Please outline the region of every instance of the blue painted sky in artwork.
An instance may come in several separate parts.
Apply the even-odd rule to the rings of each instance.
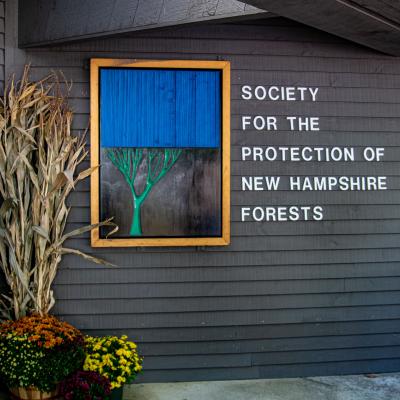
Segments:
[[[220,147],[221,125],[221,92],[220,71],[204,70],[174,70],[123,68],[101,68],[100,73],[100,141],[102,147],[166,147],[189,148],[216,148]]]

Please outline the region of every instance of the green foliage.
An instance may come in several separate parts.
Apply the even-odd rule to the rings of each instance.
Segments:
[[[131,383],[142,370],[142,366],[143,358],[138,355],[137,350],[137,345],[133,342],[127,340],[127,336],[124,335],[119,338],[115,336],[95,337],[85,337],[86,351],[86,357],[84,365],[84,370],[98,372],[110,380],[112,389],[118,388],[125,384]]]
[[[50,316],[42,317],[33,316],[23,318],[15,322],[9,321],[0,325],[0,377],[9,388],[34,386],[42,391],[52,391],[57,384],[73,372],[82,367],[85,356],[83,341],[83,337],[80,331],[68,324]]]
[[[26,336],[25,338],[14,338],[0,341],[0,373],[5,384],[9,387],[23,387],[36,386],[39,390],[48,392],[54,389],[58,383],[64,379],[73,372],[82,366],[85,355],[83,348],[79,346],[72,346],[67,349],[40,349],[34,344],[29,342]]]

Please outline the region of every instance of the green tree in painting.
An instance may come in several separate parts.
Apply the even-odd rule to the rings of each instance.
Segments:
[[[170,170],[176,162],[182,153],[182,149],[178,149],[166,148],[162,149],[152,148],[145,149],[141,148],[108,148],[106,151],[108,157],[116,168],[120,171],[130,188],[133,199],[133,212],[130,233],[131,236],[142,236],[141,217],[141,206],[153,188]],[[143,161],[146,165],[146,169],[147,174],[144,188],[139,194],[135,186],[135,180]]]

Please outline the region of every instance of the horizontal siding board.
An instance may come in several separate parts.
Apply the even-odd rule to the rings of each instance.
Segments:
[[[307,221],[303,222],[298,222],[294,224],[291,222],[269,222],[268,224],[260,222],[232,223],[232,228],[235,234],[233,236],[261,236],[265,235],[270,236],[278,235],[287,237],[301,235],[305,236],[310,235],[333,235],[338,234],[347,235],[347,240],[349,240],[350,235],[391,233],[398,234],[400,220],[389,219],[384,221],[368,220],[360,220],[356,223],[350,220],[326,221],[320,222],[320,224]],[[313,247],[309,244],[307,250],[313,249],[317,250],[319,247]],[[273,251],[274,249],[269,246],[265,250]],[[319,238],[315,238],[314,241],[317,245]],[[335,248],[338,250],[346,250],[339,247]],[[334,246],[334,241],[329,245]],[[353,250],[358,247],[353,246]],[[325,248],[325,250],[330,250],[330,248]],[[392,247],[397,249],[397,246]]]
[[[69,315],[69,321],[83,329],[111,329],[140,327],[141,328],[157,328],[161,329],[173,327],[223,326],[226,319],[240,325],[269,325],[287,323],[294,324],[304,322],[326,322],[386,319],[400,319],[400,305],[386,305],[384,306],[377,306],[325,308],[322,314],[320,309],[276,310],[229,311],[217,312],[181,313],[173,313],[173,317],[167,313],[153,313],[148,315],[136,314],[117,314],[109,315],[106,319],[101,315]]]
[[[339,115],[343,117],[355,117],[398,118],[400,110],[400,104],[380,103],[352,103],[351,108],[347,102],[300,102],[286,102],[285,104],[274,102],[233,100],[231,103],[231,109],[232,115],[244,115],[248,116],[267,115],[281,117],[282,124],[286,116],[296,116],[301,115],[318,116],[320,119],[320,126],[323,126],[324,121],[323,117],[327,117]]]
[[[161,356],[176,355],[218,354],[278,352],[330,349],[363,348],[386,346],[398,346],[400,343],[400,338],[399,334],[377,334],[375,335],[330,336],[323,337],[271,339],[255,340],[240,340],[222,341],[217,343],[213,342],[198,342],[194,343],[190,342],[152,343],[145,343],[141,344],[141,350],[144,356],[155,355]]]
[[[145,368],[149,370],[158,369],[166,370],[171,369],[190,368],[228,368],[232,365],[239,367],[251,366],[252,360],[252,356],[249,354],[224,354],[223,356],[216,354],[218,355],[206,355],[184,356],[184,355],[164,357],[162,356],[158,357],[150,356],[146,357]]]
[[[128,298],[124,299],[62,300],[58,299],[54,312],[64,315],[75,314],[77,309],[81,315],[100,314],[104,315],[115,314],[130,314],[134,311],[136,313],[167,312],[172,313],[179,312],[222,311],[264,309],[262,310],[307,308],[314,307],[318,308],[335,307],[340,306],[344,307],[370,305],[400,304],[400,291],[384,291],[386,292],[360,293],[355,292],[347,293],[317,294],[279,295],[273,296],[269,295],[253,296],[254,295],[228,297],[186,298],[166,298],[134,299]]]
[[[380,234],[398,234],[399,228],[400,220],[388,219],[383,220],[378,223],[374,220],[358,220],[356,224],[352,221],[323,221],[318,223],[309,221],[297,222],[245,222],[247,223],[238,222],[232,223],[232,242],[231,247],[227,248],[215,247],[204,248],[204,251],[211,252],[225,252],[234,251],[242,246],[241,240],[249,236],[257,240],[257,236],[262,236],[266,237],[260,241],[266,244],[259,248],[253,248],[258,244],[250,245],[254,247],[243,251],[274,251],[287,249],[289,251],[305,249],[303,250],[329,250],[333,249],[340,250],[366,248],[364,241],[368,239],[367,235]],[[89,252],[95,251],[103,254],[107,250],[99,249],[94,250],[87,244],[87,238],[81,239],[71,239],[67,242],[69,246],[73,245],[82,250]],[[397,246],[392,235],[392,245],[388,242],[383,245],[375,244],[370,248],[374,249],[396,248]],[[351,246],[347,243],[350,235],[365,235],[364,238],[360,237],[358,242],[355,238],[355,243],[361,243],[362,244]],[[297,240],[297,236],[302,236],[298,242],[284,245],[281,235],[290,237]],[[334,238],[329,239],[331,235],[341,235],[345,236],[341,240],[344,245],[337,245]],[[169,250],[168,249],[154,249],[153,252],[166,252]],[[191,248],[186,250],[187,253],[192,253],[197,248]],[[312,241],[307,239],[308,236],[315,236]],[[272,239],[275,235],[281,238]],[[301,244],[307,242],[304,248]],[[260,203],[255,206],[264,205]],[[267,240],[269,236],[272,240]],[[251,238],[246,240],[251,242]],[[148,250],[143,250],[143,252],[148,252]],[[116,252],[111,250],[108,252]]]
[[[382,372],[397,372],[399,367],[399,363],[397,359],[383,359],[379,360],[357,360],[350,362],[346,361],[326,363],[310,363],[308,364],[300,363],[292,365],[288,364],[272,366],[259,367],[255,366],[247,368],[224,368],[194,369],[160,370],[148,371],[146,379],[150,381],[162,382],[181,381],[204,381],[209,380],[240,379],[282,378],[315,376],[338,375],[368,373],[374,373],[378,370]],[[139,377],[138,383],[141,381]]]
[[[243,183],[250,181],[249,176],[235,175],[231,177],[232,192],[243,193],[241,194],[252,192],[249,190],[243,190]],[[393,192],[400,190],[400,180],[398,176],[392,175],[392,176],[384,174],[385,175],[377,175],[385,177],[385,184],[386,188],[385,192],[389,195]],[[280,177],[279,188],[274,192],[279,193],[286,192],[283,194],[292,194],[297,192],[291,189],[290,182],[290,177],[294,175],[286,174],[288,175],[280,174],[274,176]],[[330,175],[313,174],[314,170],[304,174],[296,174],[294,176],[303,178],[308,177],[313,182],[314,177],[335,177],[338,179],[343,176],[349,177],[349,175],[338,175],[328,174]],[[269,172],[267,167],[268,170],[254,176],[260,177],[261,176],[264,181],[263,186],[265,183],[265,177],[271,176],[264,173]],[[324,190],[327,192],[335,193],[344,191],[337,188],[330,190]],[[365,176],[359,173],[351,176],[359,177]],[[248,189],[245,185],[244,189]]]
[[[250,143],[246,142],[245,146],[232,146],[231,151],[231,160],[233,164],[254,163],[259,167],[264,166],[265,171],[265,175],[271,175],[268,170],[270,166],[279,162],[283,163],[303,166],[308,164],[309,168],[309,172],[303,175],[309,176],[316,175],[323,175],[317,173],[321,165],[330,166],[331,164],[336,165],[343,165],[343,161],[335,161],[331,160],[325,156],[325,152],[330,153],[335,150],[337,156],[339,150],[343,153],[351,150],[354,154],[354,161],[344,161],[348,166],[349,175],[355,176],[360,175],[359,167],[363,168],[365,164],[364,153],[366,147],[373,147],[360,145],[354,146],[349,146],[346,142],[346,146],[332,145],[317,146],[314,144],[311,146],[306,146],[291,144],[270,145],[254,146]],[[384,153],[383,157],[380,161],[369,162],[369,164],[374,165],[377,171],[380,169],[385,169],[388,163],[399,163],[400,151],[399,142],[394,141],[391,146],[384,147]],[[290,161],[290,151],[299,152],[294,157],[301,158],[301,152],[304,147],[308,148],[306,156],[312,155],[315,161]],[[233,180],[240,182],[243,175],[238,175],[237,173],[233,175]],[[391,172],[392,178],[392,182],[398,182],[399,176]],[[315,148],[318,149],[323,149],[319,162]],[[273,161],[267,159],[265,153],[268,148],[269,154]],[[261,148],[262,157],[255,152],[254,147],[258,152]],[[388,186],[388,190],[394,189],[392,185]],[[284,150],[286,156],[281,156]],[[276,157],[272,154],[275,149]],[[341,176],[337,172],[334,176]],[[278,176],[283,176],[286,174],[282,173]],[[244,131],[242,135],[247,135]],[[238,190],[236,187],[232,190]],[[246,152],[250,149],[249,153]]]
[[[330,191],[318,192],[317,194],[312,192],[303,191],[295,193],[295,200],[287,195],[285,199],[280,193],[263,191],[258,193],[252,192],[247,192],[245,197],[240,193],[233,192],[231,197],[232,201],[232,205],[244,206],[255,205],[292,205],[295,203],[296,205],[329,204],[390,204],[399,204],[400,200],[400,191],[391,191],[390,197],[386,191],[373,191],[366,193],[364,192]],[[257,171],[251,172],[251,168],[247,169],[243,167],[243,173],[250,175],[258,175]],[[336,171],[340,173],[346,174],[346,169],[344,165],[342,170],[338,165]],[[369,175],[376,175],[372,167],[369,171],[364,171]],[[325,170],[327,176],[329,172]],[[394,220],[390,222],[398,223]],[[395,169],[395,165],[393,165],[393,170]]]
[[[171,369],[198,368],[224,368],[228,367],[234,363],[240,367],[245,365],[252,366],[258,366],[288,364],[292,364],[295,360],[300,359],[305,363],[331,362],[365,360],[371,360],[384,358],[389,359],[399,357],[400,353],[400,347],[394,346],[382,347],[325,350],[301,351],[279,352],[259,353],[253,354],[250,358],[247,353],[240,356],[235,354],[215,355],[208,355],[186,356],[182,355],[176,356],[150,356],[146,357],[145,365],[148,370],[159,369],[166,370]]]
[[[258,235],[251,235],[251,230],[247,236],[241,232],[239,237],[237,232],[233,232],[232,242],[229,248],[216,248],[215,251],[237,252],[242,251],[250,252],[254,251],[273,250],[303,250],[326,249],[352,249],[356,248],[361,249],[366,248],[373,249],[396,248],[399,242],[400,234],[387,235],[383,234],[379,235],[369,235],[365,234],[356,236],[350,232],[346,232],[346,234],[341,236],[335,236],[331,234],[323,236],[316,236],[312,237],[312,235],[293,237],[291,243],[283,243],[282,236],[267,236],[262,233]],[[349,242],[349,235],[351,235],[351,242]],[[89,235],[85,235],[87,240]]]
[[[278,70],[268,70],[267,75],[264,71],[267,66],[260,62],[261,71],[255,71],[250,68],[245,68],[241,70],[234,65],[232,72],[232,84],[240,85],[245,84],[299,86],[304,86],[334,88],[346,88],[351,89],[355,88],[374,89],[396,89],[400,88],[400,75],[346,73],[340,72],[336,73],[324,71],[314,71],[312,66],[306,70],[301,72],[293,71],[286,71],[283,67]],[[67,66],[63,66],[62,70],[73,83],[88,83],[89,79],[88,61],[90,57],[96,57],[106,56],[103,54],[84,54],[80,65],[75,67]],[[61,71],[60,65],[53,65],[51,66],[31,66],[30,75],[32,79],[38,80],[48,75],[50,68],[52,68],[56,71]],[[194,57],[176,57],[169,54],[159,58],[169,59],[173,58],[180,59],[197,59]],[[108,57],[121,58],[125,58],[129,55],[125,54],[113,54]],[[140,54],[133,54],[132,58],[148,58],[149,55],[144,54],[140,57]],[[208,57],[199,55],[198,59],[203,59]],[[226,59],[233,63],[235,60]]]
[[[310,280],[259,281],[225,282],[173,283],[153,283],[139,284],[131,283],[100,285],[95,284],[77,285],[56,285],[56,295],[58,299],[117,299],[150,298],[160,298],[193,297],[240,296],[249,296],[283,294],[326,293],[364,292],[393,291],[399,290],[400,277],[370,277],[366,278],[345,278]]]
[[[303,71],[310,71],[326,73],[365,74],[371,74],[379,81],[387,81],[391,75],[400,75],[400,68],[395,58],[377,59],[358,57],[353,53],[345,57],[343,53],[336,55],[328,50],[322,50],[325,46],[316,46],[314,51],[309,47],[310,51],[304,50],[301,44],[295,43],[285,43],[285,47],[280,43],[271,44],[267,41],[257,42],[252,42],[252,46],[243,47],[243,41],[237,40],[232,42],[216,41],[210,46],[211,41],[175,41],[170,44],[175,51],[166,51],[162,41],[154,40],[138,39],[128,44],[129,48],[112,51],[108,51],[103,47],[99,50],[95,49],[59,52],[46,50],[33,52],[29,52],[28,60],[37,67],[52,67],[62,65],[66,67],[83,67],[89,58],[93,57],[108,58],[112,57],[119,58],[148,58],[148,54],[157,54],[160,59],[173,58],[191,58],[195,59],[208,58],[214,58],[216,53],[239,66],[241,70],[249,70],[255,73],[265,70],[272,71],[292,71],[298,74]],[[147,46],[159,47],[157,52]],[[221,49],[216,52],[215,47]],[[239,47],[241,51],[235,51]]]
[[[399,117],[388,118],[372,117],[358,117],[354,116],[350,117],[344,116],[324,116],[320,123],[321,127],[321,130],[329,132],[338,132],[342,131],[346,132],[351,131],[371,131],[394,132],[399,129],[400,119]],[[232,125],[233,129],[237,130],[241,129],[241,116],[235,114],[232,118]],[[277,135],[278,131],[266,133],[261,133],[258,131],[253,130],[252,134],[263,135]],[[297,132],[293,131],[291,131],[289,127],[278,132],[280,136],[284,131],[291,132],[291,136],[295,136]],[[309,115],[316,117],[323,117],[317,113],[314,115]],[[247,134],[251,133],[250,128],[247,133]]]
[[[376,88],[372,91],[370,88],[356,87],[355,88],[349,87],[342,88],[327,86],[318,86],[317,100],[319,104],[334,104],[337,102],[341,104],[354,104],[358,106],[369,104],[399,104],[399,89],[393,88],[382,89]],[[245,71],[232,71],[238,81],[237,83],[232,85],[232,99],[237,106],[239,100],[242,100],[242,86],[251,86],[254,99],[254,91],[257,86],[265,86],[267,89],[272,86],[277,86],[276,82],[272,84],[264,83],[264,78],[255,79],[252,75],[247,76]],[[273,103],[282,105],[283,100],[258,100],[261,104],[265,104],[263,112],[265,112],[265,105],[269,106]],[[80,98],[80,92],[77,90],[71,93],[71,96]],[[316,105],[317,103],[308,98],[303,103]],[[296,104],[292,102],[291,108]],[[85,87],[87,84],[80,84]],[[296,87],[299,85],[292,85]]]
[[[76,258],[77,264],[65,263],[58,273],[55,283],[62,284],[104,284],[127,283],[149,283],[156,282],[160,283],[177,282],[203,282],[246,281],[300,279],[320,279],[370,277],[379,277],[400,276],[400,269],[397,262],[385,263],[336,264],[273,266],[275,265],[255,266],[249,265],[245,268],[228,266],[222,267],[211,267],[207,266],[193,267],[154,267],[150,268],[141,266],[131,267],[102,267],[91,264],[85,265]]]
[[[302,361],[306,363],[325,362],[331,361],[335,362],[340,361],[353,361],[365,359],[368,360],[380,359],[385,358],[385,359],[398,358],[400,354],[400,347],[396,346],[390,346],[386,347],[357,348],[347,349],[321,350],[314,351],[286,352],[259,353],[252,355],[252,365],[267,365],[290,364],[297,359],[302,359]]]
[[[339,263],[392,262],[400,262],[400,249],[373,249],[331,250],[297,251],[276,251],[252,252],[250,253],[242,252],[235,254],[235,257],[227,257],[224,252],[212,253],[205,251],[197,251],[194,248],[191,253],[187,251],[184,253],[175,248],[173,251],[168,251],[164,248],[160,249],[155,248],[150,251],[143,250],[130,252],[124,249],[119,250],[111,249],[90,249],[89,252],[110,261],[115,265],[120,266],[141,266],[145,265],[149,268],[156,267],[173,267],[216,266],[231,266],[266,265],[270,264],[277,265],[307,265],[320,264],[324,261],[331,264]],[[92,268],[99,268],[99,266],[92,264]],[[197,257],[192,257],[194,252]],[[65,257],[65,261],[70,258]],[[88,264],[85,268],[90,268]],[[78,259],[74,256],[75,261]]]
[[[389,130],[387,131],[365,133],[361,131],[338,131],[319,131],[317,135],[308,135],[304,136],[296,135],[289,131],[283,132],[279,132],[279,135],[248,131],[245,133],[238,128],[232,131],[232,141],[234,146],[265,146],[265,135],[268,135],[268,146],[282,146],[286,145],[299,146],[348,146],[357,146],[361,147],[374,146],[379,147],[386,146],[387,149],[398,143],[398,134]]]
[[[285,340],[290,338],[309,337],[313,338],[318,337],[337,337],[339,341],[342,336],[366,334],[372,335],[389,334],[398,334],[398,319],[378,319],[371,321],[354,321],[316,322],[291,324],[259,325],[246,326],[230,325],[215,327],[204,326],[193,328],[189,327],[171,328],[166,328],[162,330],[155,328],[144,329],[139,327],[129,329],[125,328],[119,329],[115,327],[107,329],[85,329],[86,333],[98,335],[119,334],[125,333],[135,340],[141,343],[160,343],[171,342],[195,344],[193,342],[213,341],[217,345],[227,340],[265,340],[280,339]],[[314,334],[310,336],[310,331]]]
[[[210,368],[206,370],[189,369],[177,370],[165,370],[149,371],[146,375],[139,376],[135,382],[139,383],[146,382],[189,382],[213,380],[227,380],[250,379],[257,379],[260,377],[259,372],[257,367],[239,367],[235,368]]]

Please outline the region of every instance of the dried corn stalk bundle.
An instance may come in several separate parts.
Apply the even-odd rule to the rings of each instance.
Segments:
[[[99,226],[108,225],[115,226],[110,220],[80,228],[68,233],[64,233],[70,208],[66,206],[66,199],[79,181],[89,176],[92,172],[92,167],[77,174],[77,168],[87,155],[84,138],[71,135],[72,114],[60,89],[56,74],[43,81],[35,83],[28,82],[28,68],[26,68],[21,81],[17,85],[13,80],[0,103],[0,195],[2,202],[0,209],[0,264],[11,292],[10,296],[3,295],[0,306],[4,317],[19,318],[31,312],[46,314],[54,304],[54,296],[51,287],[63,254],[76,254],[98,263],[106,264],[105,261],[83,253],[78,250],[64,247],[64,243],[68,238],[81,234]]]

